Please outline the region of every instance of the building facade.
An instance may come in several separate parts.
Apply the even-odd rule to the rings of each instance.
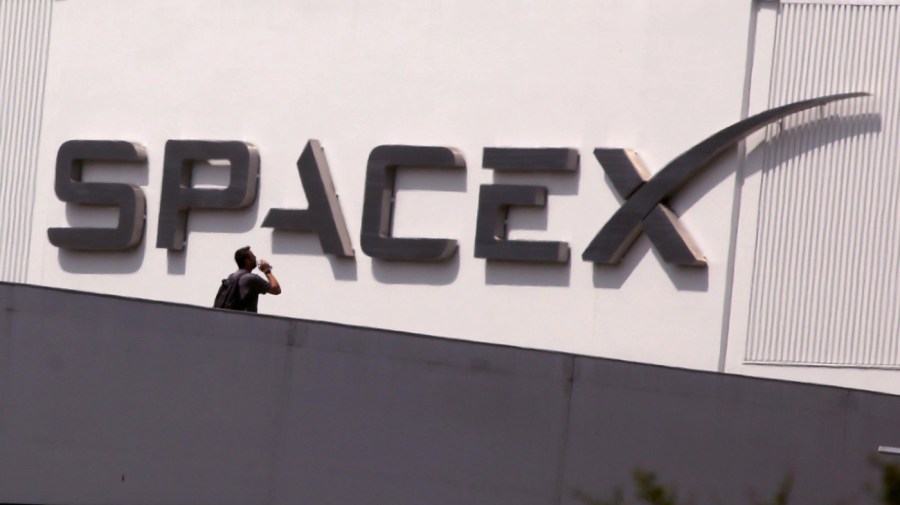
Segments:
[[[245,244],[273,263],[285,293],[260,301],[269,314],[693,369],[900,393],[897,305],[897,154],[898,8],[896,1],[798,1],[400,2],[168,1],[5,1],[1,4],[4,42],[2,119],[4,281],[209,306],[219,280],[233,270],[232,252]],[[741,133],[693,160],[692,149],[739,123]],[[856,94],[773,115],[778,107],[848,93]],[[690,170],[673,179],[680,162]],[[116,144],[127,154],[103,150]]]

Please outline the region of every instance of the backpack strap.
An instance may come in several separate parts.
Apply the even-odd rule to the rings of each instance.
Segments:
[[[234,295],[235,303],[232,308],[236,310],[243,310],[245,302],[240,290],[240,282],[242,278],[251,273],[252,272],[246,271],[242,271],[244,272],[235,277],[233,281],[234,285],[235,294]]]

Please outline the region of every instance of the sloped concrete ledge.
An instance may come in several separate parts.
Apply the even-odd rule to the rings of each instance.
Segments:
[[[749,503],[749,496],[771,497],[785,477],[794,478],[793,503],[827,503],[863,496],[865,484],[876,482],[877,474],[869,462],[878,445],[900,444],[900,398],[890,395],[676,369],[317,322],[238,313],[15,284],[0,284],[0,504],[191,504],[195,505],[302,504],[574,504],[611,497],[614,486],[629,485],[633,469],[649,469],[693,502]]]

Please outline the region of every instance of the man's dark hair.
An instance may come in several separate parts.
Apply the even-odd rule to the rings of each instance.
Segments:
[[[234,257],[236,263],[239,268],[244,268],[246,259],[249,257],[250,251],[250,246],[246,246],[239,249],[235,252]]]

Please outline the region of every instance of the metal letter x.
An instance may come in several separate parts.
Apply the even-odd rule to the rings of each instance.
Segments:
[[[640,217],[635,216],[625,222],[630,225],[627,236],[612,253],[615,263],[622,257],[643,229],[652,244],[659,252],[665,262],[682,266],[705,266],[706,262],[702,254],[674,212],[665,204],[655,200],[647,215]],[[596,158],[611,181],[618,194],[628,203],[633,196],[638,199],[645,199],[651,193],[638,191],[650,180],[649,174],[634,151],[627,149],[608,149],[598,148],[593,151]],[[646,207],[651,202],[646,202],[640,208]]]

